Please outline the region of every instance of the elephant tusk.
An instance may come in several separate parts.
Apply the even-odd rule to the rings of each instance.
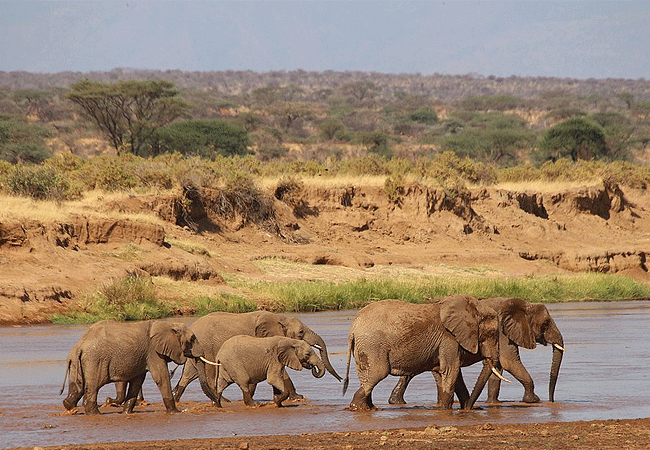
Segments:
[[[511,383],[511,381],[502,376],[499,372],[495,367],[492,367],[492,371],[497,377],[503,381],[510,383]]]
[[[321,351],[323,350],[321,346],[317,344],[314,344],[313,347],[318,350]]]
[[[563,352],[567,350],[562,346],[561,346],[558,344],[554,343],[553,346],[554,347]]]
[[[220,366],[220,363],[213,362],[208,360],[202,356],[200,356],[199,359],[205,363],[208,364],[215,366]]]

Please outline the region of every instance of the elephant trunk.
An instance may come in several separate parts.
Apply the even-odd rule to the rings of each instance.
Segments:
[[[215,384],[215,388],[213,389],[208,380],[206,372],[206,364],[202,358],[196,358],[195,362],[198,372],[201,387],[205,395],[209,398],[214,402],[218,404],[219,400],[216,391],[216,382]]]
[[[554,394],[562,360],[564,351],[564,343],[562,335],[554,321],[551,321],[544,334],[544,340],[553,346],[553,355],[550,373],[549,390],[549,401],[554,403]]]
[[[316,378],[322,378],[324,375],[326,370],[324,365],[322,361],[316,361],[312,366],[312,370],[311,368],[312,375]]]
[[[554,403],[554,395],[558,376],[564,352],[556,346],[554,344],[553,349],[553,355],[550,374],[549,389],[549,401]]]
[[[482,392],[494,369],[494,366],[486,360],[484,360],[483,367],[476,382],[472,392],[468,400],[466,405],[461,405],[463,409],[472,409],[475,403]]]
[[[335,370],[329,360],[327,349],[326,345],[323,339],[317,334],[310,330],[304,335],[303,339],[312,346],[318,349],[323,363],[326,370],[335,377],[338,381],[342,381],[342,379]]]

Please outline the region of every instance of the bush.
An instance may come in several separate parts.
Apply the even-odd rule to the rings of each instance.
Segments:
[[[571,158],[574,162],[580,159],[602,159],[608,157],[610,153],[606,142],[604,129],[592,121],[579,117],[566,120],[548,129],[543,135],[538,150],[534,155],[537,161],[556,160],[563,158]]]
[[[112,280],[101,286],[95,294],[85,293],[80,299],[76,310],[72,310],[64,315],[56,315],[51,319],[55,323],[84,322],[88,323],[108,319],[113,319],[122,321],[159,319],[170,316],[173,308],[157,299],[154,287],[149,278],[134,276],[129,276]]]
[[[423,107],[411,113],[409,117],[412,121],[428,125],[432,125],[438,123],[438,116],[435,110],[429,107]]]
[[[40,126],[13,120],[0,121],[0,159],[15,163],[21,162],[40,163],[49,157],[51,153],[45,144],[44,138],[49,136],[49,132]]]
[[[80,194],[72,190],[67,180],[60,174],[50,167],[44,166],[26,166],[18,165],[8,177],[7,182],[7,190],[11,193],[39,200],[52,200],[61,201],[78,197]]]
[[[152,150],[153,155],[164,153],[178,152],[184,155],[195,155],[210,159],[214,159],[217,155],[230,156],[248,154],[250,143],[247,130],[243,128],[224,121],[190,120],[171,124],[156,130]]]

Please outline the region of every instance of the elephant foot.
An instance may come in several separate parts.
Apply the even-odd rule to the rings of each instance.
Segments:
[[[105,406],[110,406],[117,407],[121,405],[121,403],[116,400],[118,399],[114,399],[110,397],[107,397],[105,402],[104,405]]]
[[[391,395],[388,400],[389,405],[390,404],[397,405],[404,405],[407,403],[404,399],[403,396],[395,396]]]
[[[98,408],[96,404],[93,406],[89,406],[91,407],[86,406],[85,409],[85,414],[88,415],[96,415],[100,414],[99,408]]]
[[[68,409],[68,411],[72,410],[77,407],[77,402],[75,402],[67,398],[63,400],[63,404],[67,411]]]
[[[497,398],[488,398],[486,401],[486,403],[491,404],[499,404],[502,402]]]
[[[539,403],[540,401],[540,399],[536,394],[532,393],[526,393],[523,398],[522,401],[526,403]]]
[[[303,395],[295,393],[288,395],[288,400],[297,401],[301,400],[305,400],[305,398]]]
[[[373,404],[370,395],[366,396],[362,388],[360,388],[355,394],[348,408],[351,411],[366,411],[379,410]]]

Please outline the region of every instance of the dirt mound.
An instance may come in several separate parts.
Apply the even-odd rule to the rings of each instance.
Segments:
[[[132,272],[219,285],[233,294],[244,295],[225,283],[221,274],[228,272],[273,281],[274,275],[261,272],[254,261],[272,257],[308,263],[342,266],[361,271],[396,266],[440,273],[446,267],[489,267],[494,273],[508,276],[589,271],[626,274],[650,282],[647,263],[650,250],[650,195],[646,191],[621,188],[608,182],[598,186],[547,192],[502,189],[450,190],[414,185],[400,187],[389,195],[383,187],[353,185],[333,188],[295,186],[263,192],[251,189],[242,193],[203,189],[187,189],[179,196],[133,196],[105,207],[123,212],[152,213],[169,224],[164,226],[128,219],[91,219],[80,217],[47,223],[11,220],[0,223],[0,302],[3,306],[0,323],[15,323],[44,320],[51,311],[62,310],[80,291]],[[183,246],[205,249],[197,253]],[[134,255],[124,249],[129,244]]]

